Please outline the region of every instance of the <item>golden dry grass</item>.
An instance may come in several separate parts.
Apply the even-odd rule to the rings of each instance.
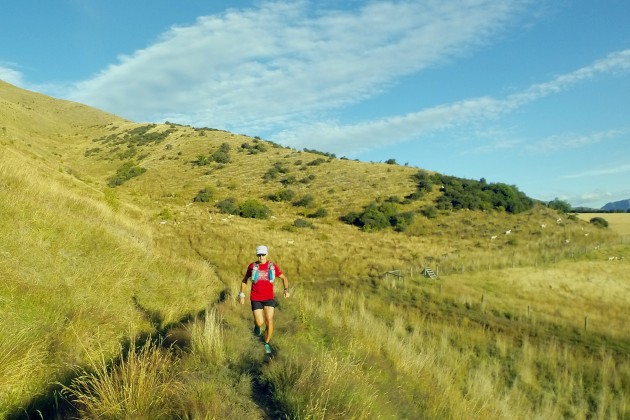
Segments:
[[[0,341],[0,356],[13,385],[0,387],[1,414],[52,409],[31,398],[75,367],[85,374],[72,392],[103,409],[104,398],[88,390],[108,389],[116,396],[130,386],[115,381],[126,378],[134,384],[134,372],[154,372],[155,390],[173,382],[181,390],[175,414],[187,418],[257,417],[328,418],[623,418],[628,416],[629,343],[625,319],[630,297],[626,277],[629,255],[622,223],[602,214],[612,226],[604,230],[541,206],[518,216],[497,212],[447,212],[430,219],[418,215],[405,234],[387,230],[370,234],[337,221],[339,216],[377,200],[413,193],[415,168],[325,158],[319,165],[307,165],[323,155],[273,147],[250,156],[239,145],[259,140],[225,132],[159,124],[152,131],[174,130],[164,142],[139,147],[134,162],[148,171],[112,190],[105,184],[123,162],[114,147],[86,153],[100,143],[93,140],[142,126],[73,103],[62,103],[0,84],[0,144],[0,279],[5,287],[0,295],[4,331]],[[274,363],[262,363],[260,343],[246,333],[251,329],[251,312],[232,299],[257,243],[270,246],[270,258],[286,272],[294,295],[278,307]],[[215,200],[255,198],[270,207],[273,216],[265,221],[221,215],[213,203],[191,203],[197,192],[208,185],[216,190]],[[298,181],[288,186],[300,197],[310,193],[316,200],[313,209],[268,201],[266,196],[283,188],[279,179],[263,182],[263,175],[278,162]],[[128,353],[120,346],[138,335],[162,339],[176,347],[166,360],[158,349]],[[195,166],[192,161],[227,142],[231,145],[230,164]],[[295,229],[292,222],[319,207],[327,208],[329,216],[312,220],[313,228]],[[416,211],[438,195],[437,190],[423,199],[401,208]],[[418,274],[427,265],[440,272],[439,280],[427,280]],[[405,282],[382,276],[388,270],[402,270]],[[128,369],[120,360],[137,360],[140,370]],[[90,359],[104,362],[87,372]]]
[[[630,238],[630,213],[577,213],[577,216],[581,219],[585,221],[589,221],[595,217],[600,217],[606,220],[609,224],[609,228],[625,238]]]

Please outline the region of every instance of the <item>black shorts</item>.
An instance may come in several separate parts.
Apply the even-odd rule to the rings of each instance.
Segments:
[[[251,301],[251,303],[252,311],[258,309],[262,309],[266,306],[276,307],[276,304],[274,299],[271,300],[261,301]]]

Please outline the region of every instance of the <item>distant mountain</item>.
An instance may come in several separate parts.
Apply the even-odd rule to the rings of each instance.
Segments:
[[[622,200],[608,203],[601,208],[603,210],[612,211],[616,211],[620,210],[622,211],[626,211],[630,210],[630,199],[624,199],[626,200]]]

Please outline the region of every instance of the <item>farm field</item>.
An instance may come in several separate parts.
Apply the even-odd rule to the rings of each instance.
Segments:
[[[630,213],[578,213],[576,214],[581,220],[588,221],[595,217],[601,217],[608,221],[610,229],[616,232],[624,238],[624,243],[630,243]]]

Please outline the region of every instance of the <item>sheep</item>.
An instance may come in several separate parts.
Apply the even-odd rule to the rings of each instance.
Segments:
[[[546,224],[542,224],[539,226],[543,229],[547,228],[546,227]]]
[[[507,235],[508,235],[512,233],[512,230],[510,229],[504,232],[506,236]]]
[[[492,240],[497,239],[498,236],[496,235],[492,235],[490,239]]]

